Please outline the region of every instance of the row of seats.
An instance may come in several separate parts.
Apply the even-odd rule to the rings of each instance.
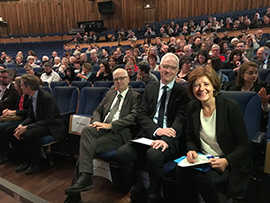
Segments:
[[[57,104],[59,107],[61,114],[69,115],[74,114],[86,116],[91,116],[98,105],[105,95],[109,88],[107,87],[84,87],[79,90],[79,88],[72,86],[55,86],[53,92],[49,86],[42,87],[51,93],[54,94]],[[225,96],[238,102],[241,107],[248,132],[248,136],[249,140],[255,139],[258,134],[260,128],[261,114],[261,104],[260,97],[254,92],[223,91],[221,94]],[[113,159],[114,152],[110,152],[103,154],[99,155],[100,158],[107,160]],[[172,161],[164,166],[164,170],[167,172],[172,170],[177,165]],[[141,93],[145,90],[142,88],[135,89]]]
[[[113,85],[114,84],[113,81],[96,81],[92,83],[88,81],[72,81],[70,85],[65,81],[59,81],[55,82],[52,82],[49,84],[45,82],[45,83],[42,84],[45,86],[49,86],[54,92],[55,87],[63,87],[72,86],[76,87],[80,90],[85,87],[104,87],[111,88]],[[133,88],[143,88],[145,87],[145,83],[141,81],[130,81],[129,86]]]

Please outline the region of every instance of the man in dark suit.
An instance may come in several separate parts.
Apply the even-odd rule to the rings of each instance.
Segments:
[[[27,117],[14,131],[10,132],[17,139],[13,139],[13,145],[20,149],[18,156],[23,160],[21,164],[16,168],[16,172],[20,172],[25,171],[27,175],[35,173],[40,170],[39,161],[40,163],[40,149],[41,145],[40,140],[41,137],[51,135],[57,140],[61,139],[65,132],[63,120],[60,117],[59,111],[56,103],[52,95],[47,92],[40,89],[40,80],[35,75],[26,74],[21,77],[21,87],[24,94],[30,96],[31,100],[31,104],[29,109]]]
[[[185,117],[184,109],[185,105],[189,100],[185,89],[174,81],[179,70],[179,60],[177,56],[171,53],[168,53],[163,56],[159,69],[161,77],[160,82],[154,82],[146,86],[138,112],[138,120],[141,130],[138,137],[146,137],[154,140],[152,143],[151,148],[143,145],[129,143],[119,148],[117,154],[119,161],[124,163],[135,162],[136,168],[140,168],[138,160],[144,160],[144,166],[146,162],[149,166],[150,184],[148,198],[148,202],[157,202],[161,201],[160,190],[161,179],[163,175],[163,167],[164,163],[175,158],[175,156],[179,156],[179,151],[181,154],[183,141],[181,141],[183,128]],[[137,181],[132,192],[138,191],[141,186]],[[131,195],[131,200],[136,200],[132,197]],[[136,202],[141,202],[137,200]]]
[[[70,197],[83,191],[90,190],[93,186],[92,178],[93,170],[93,159],[96,154],[107,152],[118,148],[124,144],[129,140],[133,138],[132,133],[132,129],[135,125],[136,110],[138,103],[138,93],[128,87],[129,79],[127,71],[121,68],[117,68],[113,73],[114,87],[108,91],[105,97],[94,112],[91,124],[83,129],[80,142],[80,153],[78,165],[79,176],[73,185],[66,189],[66,192]],[[67,200],[65,202],[75,202],[75,200]]]
[[[1,87],[0,96],[0,115],[2,115],[3,110],[6,109],[14,110],[17,108],[17,104],[19,100],[19,96],[18,93],[15,88],[13,83],[12,82],[13,74],[12,72],[5,69],[0,71],[0,83]]]

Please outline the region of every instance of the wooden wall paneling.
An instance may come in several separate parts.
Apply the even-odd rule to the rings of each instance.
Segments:
[[[61,7],[62,11],[61,21],[62,25],[62,31],[64,32],[68,32],[69,29],[71,29],[71,27],[69,27],[69,25],[67,17],[68,13],[67,8],[67,1],[63,1],[61,2],[62,4],[62,9]]]
[[[163,13],[162,9],[162,5],[164,1],[157,1],[156,6],[156,17],[157,21],[161,21],[162,17],[162,13]]]
[[[217,8],[217,13],[223,13],[223,7],[224,5],[223,4],[224,0],[217,0],[218,7]]]
[[[42,6],[43,6],[41,1],[37,1],[36,4],[36,8],[34,9],[38,10],[38,14],[36,18],[37,18],[37,23],[38,21],[37,25],[38,33],[44,33],[43,29],[44,25],[44,19],[43,15],[44,17],[44,12],[42,8]]]
[[[50,12],[52,16],[51,19],[51,23],[49,27],[50,33],[54,33],[57,32],[58,29],[56,21],[57,15],[57,10],[56,12],[57,4],[59,2],[55,1],[51,1],[53,2],[50,2],[49,6]]]
[[[204,0],[206,1],[201,1],[201,3],[202,3],[204,8],[203,10],[203,12],[204,10],[203,15],[208,15],[208,0]]]
[[[41,25],[41,11],[37,1],[33,2],[29,5],[30,11],[31,24],[29,28],[30,30],[34,30],[30,33],[33,34],[38,34],[43,33],[43,25]],[[26,34],[28,34],[27,32]]]
[[[269,0],[264,0],[264,6],[262,7],[270,7],[270,3]]]
[[[171,0],[169,0],[168,3],[168,10],[167,8],[168,15],[168,19],[171,19],[178,15],[177,8],[177,1]]]
[[[8,31],[5,33],[14,34],[35,34],[44,33],[67,32],[72,28],[77,28],[77,21],[86,21],[103,19],[105,26],[110,29],[122,27],[126,29],[128,28],[141,27],[145,21],[161,21],[169,19],[185,18],[191,16],[210,15],[216,13],[223,13],[242,10],[252,9],[262,7],[270,7],[270,0],[184,0],[147,0],[154,4],[156,7],[147,11],[143,8],[144,0],[113,0],[115,7],[115,14],[107,16],[102,15],[98,12],[97,1],[81,0],[19,0],[21,1],[7,2],[0,2],[0,11],[1,15],[8,23]],[[1,28],[3,33],[3,28]]]
[[[6,13],[6,9],[4,4],[2,4],[4,3],[0,4],[1,8],[0,9],[1,16],[7,16]],[[0,29],[0,36],[6,36],[7,35],[6,30],[4,26],[1,26]],[[5,17],[4,20],[7,20],[9,18]]]
[[[184,1],[180,1],[179,4],[178,9],[179,7],[179,12],[178,16],[181,17],[185,16],[184,15],[184,9],[185,11],[184,5],[185,7]]]
[[[197,15],[195,16],[199,15],[199,5],[198,0],[193,0],[193,14]]]
[[[191,4],[190,8],[190,12],[192,15],[196,15],[197,11],[198,8],[196,8],[197,0],[190,0],[190,4]]]

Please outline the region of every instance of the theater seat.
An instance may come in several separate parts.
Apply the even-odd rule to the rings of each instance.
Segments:
[[[110,88],[113,84],[113,82],[111,81],[95,81],[94,83],[94,87],[105,87]]]
[[[88,81],[72,81],[71,84],[71,86],[78,87],[79,89],[80,90],[85,87],[91,87],[91,83]]]
[[[54,94],[56,102],[60,112],[61,117],[64,121],[64,123],[66,127],[66,135],[68,131],[69,121],[69,116],[74,113],[75,113],[77,108],[79,91],[78,88],[74,87],[56,86],[54,89]],[[50,167],[54,164],[52,157],[51,158],[52,146],[57,143],[58,143],[58,140],[57,140],[53,137],[49,135],[41,138],[42,154],[43,157],[48,160]],[[42,87],[45,88],[50,88],[48,87]]]
[[[79,105],[78,113],[77,114],[91,117],[94,111],[105,95],[109,88],[105,87],[83,87],[80,94]]]
[[[242,110],[248,134],[248,137],[250,141],[255,140],[260,130],[261,116],[262,112],[261,107],[261,100],[257,93],[255,92],[232,91],[221,91],[221,95],[222,95],[237,102],[240,106],[241,110]]]

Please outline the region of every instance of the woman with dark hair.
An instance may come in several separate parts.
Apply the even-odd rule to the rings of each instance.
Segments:
[[[113,79],[112,75],[112,71],[111,70],[108,62],[106,61],[102,61],[99,65],[99,69],[97,73],[96,74],[96,78],[95,76],[94,81],[112,81]]]
[[[194,63],[194,68],[198,67],[199,66],[205,66],[207,64],[208,58],[208,52],[206,51],[200,50],[197,55],[196,59]]]
[[[229,69],[233,69],[231,70],[237,71],[242,63],[244,62],[243,59],[242,55],[242,51],[237,49],[234,49],[231,53],[229,57],[229,58],[228,62],[224,65],[224,68]]]
[[[247,132],[241,110],[238,104],[230,100],[219,94],[220,86],[219,78],[215,71],[209,66],[204,67],[199,67],[193,70],[189,75],[188,81],[190,85],[189,92],[194,98],[187,106],[187,110],[188,114],[186,131],[187,159],[187,163],[196,163],[198,158],[199,153],[211,156],[208,163],[204,165],[199,165],[200,169],[192,167],[179,168],[179,184],[183,184],[183,179],[187,182],[186,188],[191,187],[193,191],[198,191],[206,203],[220,203],[218,196],[218,192],[223,191],[228,197],[237,198],[243,195],[243,190],[248,179],[248,175],[245,167],[248,162],[248,143]],[[196,199],[196,194],[191,197]],[[188,202],[195,202],[191,200]]]
[[[179,73],[177,75],[176,82],[179,83],[183,83],[187,82],[189,73],[192,71],[192,58],[190,57],[184,56],[180,61],[179,65],[180,69]]]
[[[110,56],[108,62],[109,63],[109,67],[112,73],[115,69],[116,67],[116,61],[114,57],[112,56]]]
[[[261,98],[262,106],[263,110],[268,111],[270,110],[269,103],[270,97],[269,92],[270,94],[270,88],[268,84],[260,81],[259,82],[258,75],[258,66],[256,63],[252,62],[246,62],[241,65],[239,70],[237,76],[236,80],[227,85],[225,89],[227,90],[234,91],[254,91],[258,93]]]

